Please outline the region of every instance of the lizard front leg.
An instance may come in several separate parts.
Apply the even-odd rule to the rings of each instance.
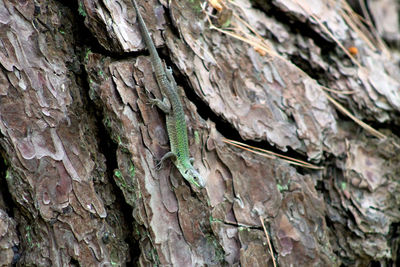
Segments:
[[[169,82],[173,88],[176,88],[177,86],[175,79],[174,80],[172,69],[165,64],[165,62],[163,62],[164,67],[167,78]]]
[[[166,75],[169,82],[173,88],[177,88],[179,93],[182,94],[183,94],[184,90],[181,86],[178,86],[173,76],[172,69],[165,64],[165,62],[164,61],[164,66]]]
[[[172,152],[171,151],[164,154],[164,155],[157,164],[156,167],[157,170],[160,170],[162,168],[165,161],[166,160],[171,158],[172,161],[175,161],[176,159],[176,155]]]

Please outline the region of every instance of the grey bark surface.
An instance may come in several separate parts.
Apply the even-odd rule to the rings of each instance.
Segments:
[[[136,20],[136,14],[130,1],[79,1],[74,3],[59,1],[0,1],[0,121],[2,162],[0,166],[0,264],[24,266],[273,266],[261,220],[265,223],[278,266],[363,266],[375,261],[383,266],[399,264],[400,189],[399,185],[400,141],[396,129],[400,122],[399,20],[383,16],[392,12],[396,17],[400,6],[395,0],[367,1],[377,28],[366,40],[352,27],[343,10],[346,6],[344,2],[279,0],[269,2],[240,0],[228,5],[232,12],[251,25],[280,56],[263,55],[247,43],[212,29],[203,11],[203,1],[138,1],[144,18],[161,55],[173,69],[177,84],[185,88],[180,92],[186,115],[191,155],[195,158],[194,165],[207,180],[206,188],[200,190],[187,184],[171,163],[156,171],[157,161],[169,150],[164,114],[147,103],[149,94],[161,97]],[[324,170],[310,170],[293,166],[279,159],[269,159],[231,146],[223,142],[224,138],[234,138],[321,166]],[[377,138],[338,111],[328,98],[328,93],[359,119],[369,123],[387,137]],[[357,66],[336,43],[357,47]],[[391,45],[391,49],[382,49],[372,36],[380,36]],[[352,91],[352,94],[325,92],[322,85],[340,92]],[[232,17],[231,27],[236,27],[237,18]],[[208,5],[204,12],[213,12]]]

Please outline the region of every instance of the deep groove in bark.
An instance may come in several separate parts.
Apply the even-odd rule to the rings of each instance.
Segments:
[[[300,21],[289,13],[282,12],[282,9],[271,4],[256,0],[252,7],[262,10],[266,15],[275,19],[276,20],[281,22],[287,26],[290,31],[295,34],[300,33],[305,38],[311,39],[321,50],[321,59],[328,63],[335,62],[330,59],[330,54],[338,54],[336,50],[340,48],[332,41],[323,38],[321,34],[317,33],[309,24]],[[324,70],[313,68],[308,61],[297,55],[290,55],[290,61],[299,68],[322,85],[327,86],[329,82],[334,82],[336,81],[326,79],[329,78]],[[367,118],[363,120],[366,123],[377,130],[386,128],[389,129],[397,129],[400,122],[391,121],[386,123],[380,123],[376,120]],[[343,60],[348,60],[349,64],[352,64],[350,60],[343,52]],[[393,133],[400,137],[400,131],[393,131]],[[400,113],[396,112],[392,117],[399,117]],[[356,9],[355,11],[359,13],[361,17],[361,11]],[[339,100],[346,109],[346,104]],[[345,116],[341,116],[342,120]]]
[[[1,200],[5,202],[1,203],[6,205],[3,207],[8,216],[16,221],[16,229],[15,229],[17,236],[20,241],[20,245],[14,245],[12,248],[14,255],[12,261],[12,266],[16,266],[22,255],[21,246],[21,242],[23,238],[19,230],[20,224],[16,218],[15,219],[14,208],[16,208],[16,204],[13,199],[8,186],[7,180],[7,172],[9,168],[8,164],[6,160],[5,152],[1,146],[0,149],[0,177],[3,177],[0,180],[0,192]],[[0,138],[3,138],[2,134]]]
[[[197,108],[197,113],[205,120],[209,119],[215,124],[218,131],[226,138],[241,142],[249,145],[264,149],[287,156],[295,158],[300,160],[307,161],[307,156],[287,147],[287,151],[283,151],[270,144],[268,141],[264,140],[260,141],[248,140],[244,140],[240,135],[236,128],[235,128],[227,121],[220,115],[215,114],[208,104],[201,99],[193,90],[188,81],[186,77],[184,77],[172,63],[170,60],[165,59],[167,64],[173,68],[173,72],[175,76],[177,82],[183,89],[184,87],[185,95]],[[295,166],[301,174],[303,168]]]
[[[86,26],[84,22],[85,18],[81,15],[79,15],[77,11],[79,7],[78,5],[78,1],[66,1],[62,3],[71,10],[73,15],[73,20],[76,24],[73,32],[75,44],[78,49],[77,49],[76,53],[80,52],[83,57],[86,50],[90,50],[91,52],[100,54],[104,56],[109,57],[115,60],[123,60],[131,58],[135,58],[140,55],[144,55],[148,52],[145,50],[141,51],[129,52],[120,52],[110,51],[103,47],[92,33]]]
[[[73,32],[77,55],[81,62],[79,71],[75,73],[78,85],[82,90],[85,109],[88,113],[89,119],[93,121],[97,128],[95,129],[98,142],[98,149],[106,158],[106,175],[109,183],[111,183],[115,196],[116,201],[112,204],[118,206],[118,210],[122,213],[121,223],[129,227],[129,234],[124,236],[124,240],[129,246],[128,252],[131,265],[136,261],[140,254],[139,243],[130,235],[133,231],[134,220],[132,216],[132,207],[127,204],[120,189],[116,184],[113,177],[115,169],[119,169],[116,158],[117,145],[112,139],[109,132],[103,123],[103,113],[93,103],[89,96],[90,86],[87,79],[88,75],[83,65],[85,53],[88,49],[93,52],[116,59],[126,59],[130,57],[136,57],[142,53],[137,52],[127,53],[119,53],[111,52],[102,47],[97,40],[84,24],[84,17],[77,15],[78,5],[77,1],[62,2],[73,11],[75,25]],[[106,205],[106,209],[114,208]]]
[[[88,93],[90,89],[87,79],[88,75],[83,67],[82,74],[82,87],[84,88],[85,96],[87,103],[86,109],[91,111],[91,116],[97,126],[97,130],[98,150],[106,157],[106,174],[108,182],[112,184],[116,201],[112,204],[119,207],[118,209],[124,217],[120,219],[122,224],[129,226],[129,235],[125,236],[124,240],[129,246],[129,254],[132,264],[139,256],[138,251],[140,251],[138,242],[130,235],[133,231],[134,220],[132,216],[132,207],[128,205],[124,198],[121,190],[114,181],[114,170],[119,168],[116,157],[118,146],[112,139],[108,129],[107,129],[103,122],[104,117],[102,112],[94,107],[91,101]],[[114,207],[105,207],[108,209]]]
[[[252,7],[259,9],[263,12],[269,17],[273,18],[277,21],[279,21],[283,24],[286,25],[290,32],[294,34],[300,34],[304,37],[307,37],[313,40],[316,45],[321,48],[321,54],[324,60],[326,60],[329,58],[324,58],[324,55],[330,54],[335,48],[336,44],[332,41],[325,39],[306,23],[300,21],[295,17],[288,13],[283,12],[281,8],[270,5],[265,2],[258,0],[256,0]]]
[[[0,179],[0,193],[5,204],[8,204],[3,208],[7,209],[5,211],[8,215],[9,217],[14,218],[14,210],[15,204],[10,192],[8,186],[6,179],[8,167],[5,161],[7,157],[4,156],[4,151],[1,147],[0,152],[0,175],[3,179]]]

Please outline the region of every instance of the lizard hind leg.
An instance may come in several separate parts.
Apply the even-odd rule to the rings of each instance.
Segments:
[[[146,95],[148,99],[147,105],[148,104],[152,106],[152,107],[155,105],[165,113],[167,114],[169,113],[171,109],[171,105],[168,99],[164,96],[163,95],[163,100],[161,100],[155,97],[152,97],[150,92],[146,89],[145,90]]]
[[[164,163],[167,159],[172,159],[170,160],[174,161],[178,158],[176,156],[173,152],[169,151],[171,152],[167,152],[160,160],[157,164],[156,166],[156,170],[160,170],[163,167]]]
[[[167,99],[169,98],[164,97],[163,100],[161,100],[157,98],[153,98],[149,97],[149,105],[150,103],[153,107],[155,105],[165,113],[167,114],[170,113],[171,109],[171,105],[169,100]]]

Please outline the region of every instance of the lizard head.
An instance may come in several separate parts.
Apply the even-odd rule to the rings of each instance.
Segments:
[[[199,188],[201,188],[205,187],[205,181],[203,178],[193,166],[190,166],[190,168],[185,168],[185,170],[181,171],[182,176],[190,183],[193,184]]]

